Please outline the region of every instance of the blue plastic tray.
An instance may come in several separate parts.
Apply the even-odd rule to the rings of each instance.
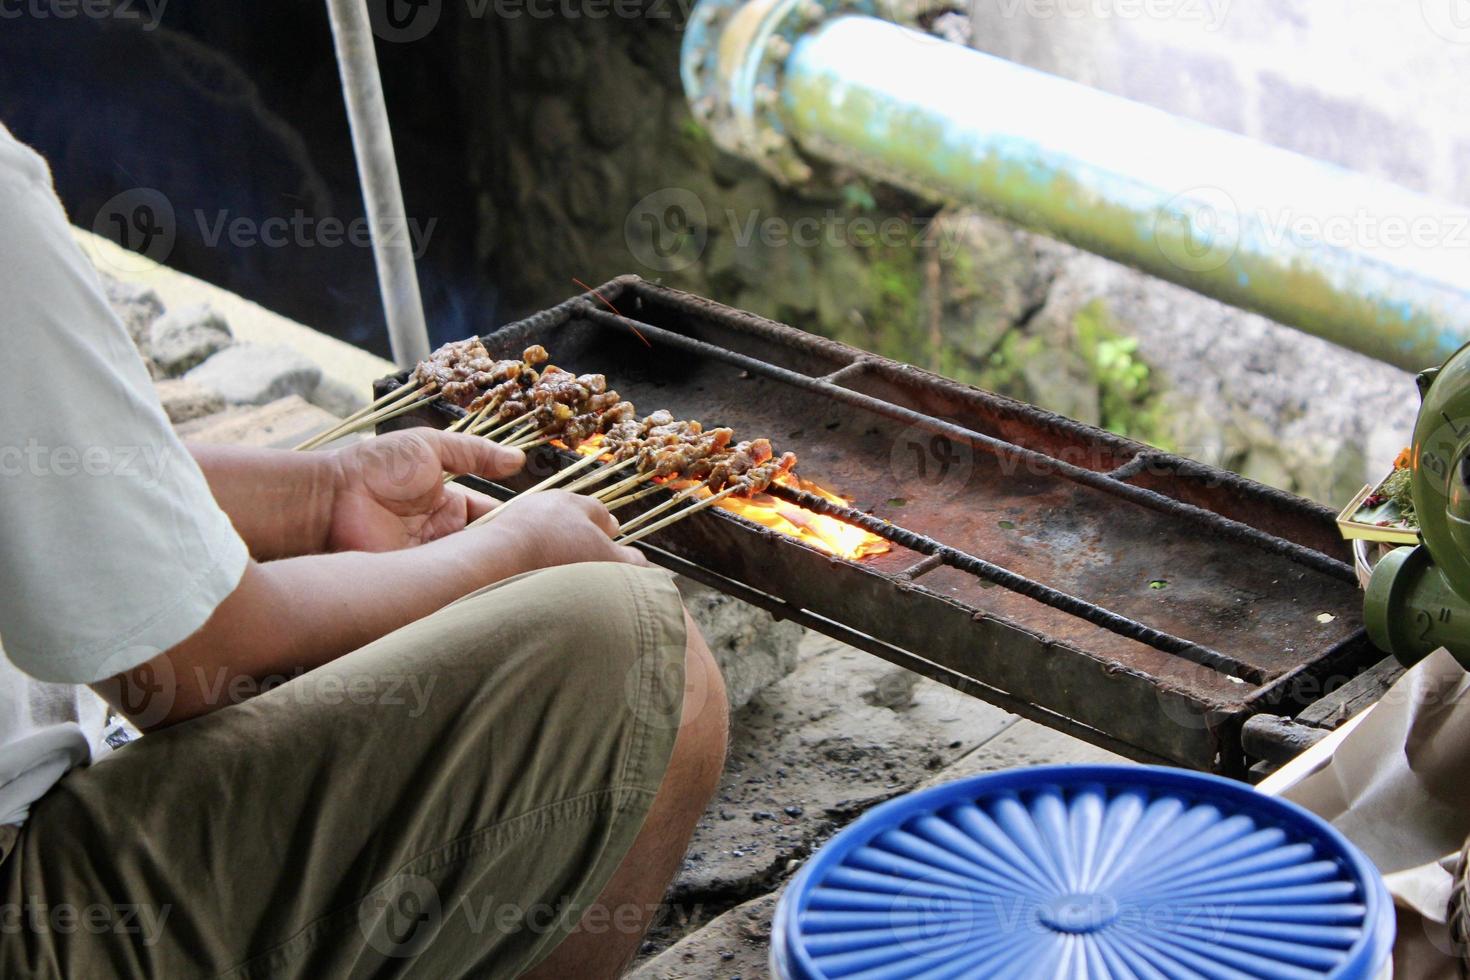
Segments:
[[[1367,980],[1383,975],[1395,933],[1391,901],[1374,866],[1329,824],[1301,808],[1226,779],[1181,770],[1136,766],[1053,766],[999,772],[915,793],[874,809],[828,842],[795,877],[778,906],[772,934],[772,967],[783,980],[919,978],[1071,978],[1331,978]]]

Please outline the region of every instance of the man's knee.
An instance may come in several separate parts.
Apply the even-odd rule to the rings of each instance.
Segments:
[[[727,746],[729,723],[727,694],[720,669],[694,621],[685,609],[686,642],[685,649],[685,693],[679,733],[670,764],[670,772],[684,784],[681,788],[688,794],[705,799],[713,793],[723,768]]]

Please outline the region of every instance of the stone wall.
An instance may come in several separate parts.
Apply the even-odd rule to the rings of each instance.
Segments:
[[[686,108],[678,77],[677,11],[652,5],[639,18],[521,18],[457,25],[459,84],[479,87],[492,110],[472,121],[465,140],[480,231],[475,258],[501,285],[507,310],[533,310],[620,273],[633,272],[1149,441],[1331,503],[1344,500],[1395,454],[1412,419],[1414,391],[1406,374],[968,210],[939,207],[830,167],[808,187],[779,189],[749,165],[717,150]],[[1027,52],[1044,24],[1023,27],[1011,18],[988,42]],[[1220,96],[1225,81],[1178,74],[1173,84]],[[929,12],[924,21],[963,42],[965,23]],[[1058,45],[1054,57],[1070,56],[1075,48]]]
[[[1365,0],[973,0],[973,46],[990,53],[1185,116],[1451,200],[1470,204],[1470,23],[1456,0],[1406,0],[1397,4]]]
[[[678,78],[679,30],[692,0],[611,5],[597,0],[535,5],[505,3],[424,5],[414,32],[379,44],[411,215],[436,227],[419,266],[436,341],[489,329],[619,274],[638,273],[1226,466],[1334,503],[1394,456],[1412,417],[1413,388],[1400,373],[966,210],[943,208],[827,167],[810,186],[785,190],[716,148],[688,112]],[[160,193],[177,219],[164,261],[212,279],[342,337],[383,339],[369,256],[363,248],[210,246],[195,216],[225,213],[257,226],[279,216],[354,219],[358,201],[321,10],[272,2],[251,14],[171,8],[157,32],[115,24],[19,22],[0,39],[0,116],[51,157],[76,222],[112,235],[111,206]],[[1418,29],[1357,10],[1343,24],[1294,0],[1277,10],[1234,0],[1213,32],[1181,19],[1046,15],[1045,4],[1082,0],[983,0],[974,42],[1004,55],[1446,194],[1460,186],[1452,142],[1470,113],[1437,128],[1425,120],[1466,98],[1449,80],[1465,60],[1421,51],[1425,79],[1406,73],[1405,46]],[[1362,99],[1322,81],[1310,97],[1282,96],[1311,67],[1285,56],[1293,46],[1333,45],[1365,64]],[[936,1],[894,3],[953,41],[969,43],[969,21]],[[33,97],[42,76],[68,79],[60,104],[84,107],[82,116]],[[1373,33],[1395,42],[1367,51]]]

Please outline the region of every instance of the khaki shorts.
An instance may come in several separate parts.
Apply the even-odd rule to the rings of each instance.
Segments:
[[[600,893],[637,836],[672,752],[683,698],[685,626],[677,591],[667,573],[625,565],[585,564],[547,570],[497,584],[338,660],[254,697],[126,745],[99,763],[70,773],[35,806],[0,867],[0,976],[87,977],[512,977],[548,956]]]

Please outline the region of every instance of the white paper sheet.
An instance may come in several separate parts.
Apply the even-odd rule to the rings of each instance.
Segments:
[[[1458,956],[1446,927],[1446,910],[1458,855],[1470,830],[1470,674],[1442,649],[1406,672],[1339,745],[1327,762],[1280,794],[1329,820],[1372,859],[1382,873],[1397,908],[1398,930],[1394,959],[1395,980],[1456,980],[1459,976]]]

